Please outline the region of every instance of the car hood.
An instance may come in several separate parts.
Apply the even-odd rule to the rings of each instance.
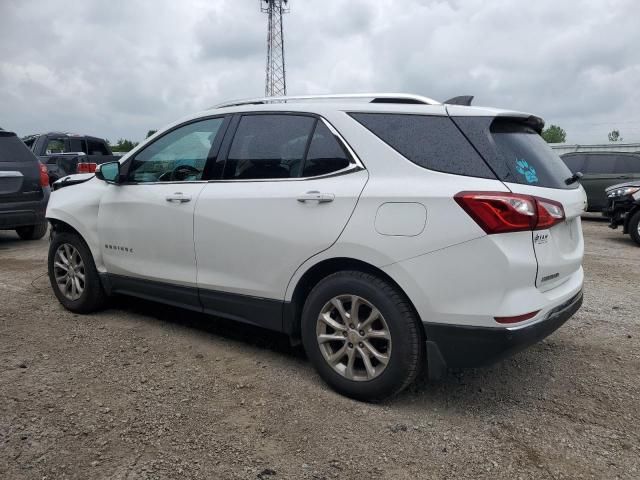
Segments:
[[[607,192],[621,188],[628,187],[640,187],[640,180],[636,180],[636,181],[627,182],[614,185],[610,186],[605,189],[605,192]]]

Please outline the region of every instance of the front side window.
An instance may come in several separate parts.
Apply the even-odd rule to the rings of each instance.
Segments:
[[[202,179],[203,171],[209,157],[213,143],[224,119],[220,118],[215,118],[192,123],[178,128],[160,137],[137,154],[131,162],[127,176],[128,181],[140,183],[153,182],[197,181]]]

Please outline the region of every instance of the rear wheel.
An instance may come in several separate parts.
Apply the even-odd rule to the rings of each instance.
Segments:
[[[103,307],[107,297],[102,287],[90,250],[82,238],[77,234],[66,232],[62,232],[55,235],[50,243],[48,259],[48,271],[51,285],[57,298],[64,307],[71,311],[78,313],[89,313]]]
[[[48,222],[44,222],[39,224],[28,226],[20,227],[16,228],[16,232],[22,240],[37,240],[42,238],[46,234],[48,227]]]
[[[354,271],[337,272],[324,279],[313,289],[306,301],[302,315],[302,338],[306,353],[322,378],[338,392],[356,399],[368,401],[379,401],[397,394],[413,381],[419,372],[424,356],[424,343],[417,317],[405,296],[394,286],[379,277],[366,273]]]
[[[629,226],[628,226],[631,238],[640,246],[640,210],[637,210],[631,218],[629,222]]]

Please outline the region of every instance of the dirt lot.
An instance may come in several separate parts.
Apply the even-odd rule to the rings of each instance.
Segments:
[[[609,230],[603,221],[586,220],[585,303],[580,313],[544,342],[492,368],[453,373],[435,385],[423,379],[401,396],[383,405],[368,405],[343,398],[324,386],[300,351],[290,348],[285,337],[133,299],[117,299],[112,308],[92,316],[77,316],[64,310],[51,293],[45,273],[47,241],[21,242],[12,233],[0,232],[0,479],[80,478],[241,478],[245,479],[324,478],[640,478],[640,250],[623,234]]]

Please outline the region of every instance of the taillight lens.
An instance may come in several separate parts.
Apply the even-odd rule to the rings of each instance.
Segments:
[[[487,234],[493,234],[523,231],[529,231],[549,228],[565,218],[564,210],[560,203],[550,200],[527,195],[501,192],[459,192],[453,199],[466,211]]]
[[[538,220],[536,229],[545,229],[549,228],[565,219],[565,215],[564,210],[561,204],[557,202],[548,199],[536,198],[538,210]]]
[[[85,162],[81,162],[77,164],[77,173],[94,173],[97,167],[97,163]]]
[[[49,186],[49,177],[47,168],[44,164],[40,163],[39,162],[40,178],[40,185],[41,187],[45,187]]]

